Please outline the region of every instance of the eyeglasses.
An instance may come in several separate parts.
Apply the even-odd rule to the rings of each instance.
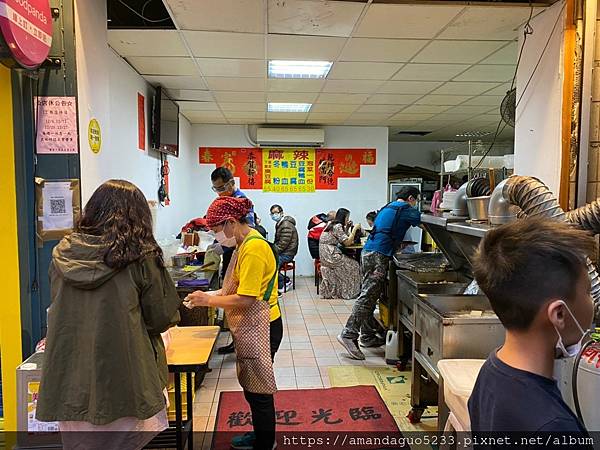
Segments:
[[[230,180],[222,185],[223,186],[212,186],[212,190],[217,193],[221,193],[227,191],[232,184],[234,180]]]

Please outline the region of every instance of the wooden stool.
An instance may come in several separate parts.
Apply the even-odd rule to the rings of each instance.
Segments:
[[[291,261],[291,262],[283,264],[280,269],[280,272],[283,271],[284,279],[284,293],[287,292],[287,287],[285,282],[285,278],[287,278],[287,273],[288,271],[292,271],[292,286],[295,291],[295,282],[296,270],[295,261]]]

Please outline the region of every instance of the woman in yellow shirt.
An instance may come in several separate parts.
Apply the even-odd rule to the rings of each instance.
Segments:
[[[252,206],[252,202],[245,198],[219,197],[209,207],[206,217],[208,225],[216,234],[216,238],[222,246],[236,247],[223,284],[223,289],[215,294],[197,291],[187,296],[184,303],[189,307],[202,306],[217,307],[225,310],[237,353],[238,378],[252,413],[254,432],[232,439],[232,449],[272,450],[275,446],[275,412],[273,395],[277,390],[273,371],[272,360],[281,343],[283,328],[277,297],[277,267],[275,255],[269,243],[247,224],[246,217]]]

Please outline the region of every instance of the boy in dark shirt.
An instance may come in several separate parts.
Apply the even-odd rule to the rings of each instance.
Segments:
[[[593,307],[585,258],[594,252],[593,240],[587,234],[568,225],[547,219],[524,219],[489,231],[481,243],[474,260],[474,274],[479,285],[489,299],[494,310],[506,329],[505,343],[501,348],[493,352],[482,367],[468,404],[473,436],[490,432],[518,432],[535,433],[548,432],[559,435],[585,433],[585,429],[563,400],[553,377],[554,360],[557,353],[563,356],[576,354],[583,338],[593,319]],[[491,448],[486,445],[475,448]]]

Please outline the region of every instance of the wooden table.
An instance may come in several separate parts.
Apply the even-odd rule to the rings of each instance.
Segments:
[[[345,246],[345,249],[348,250],[352,251],[354,254],[354,259],[356,259],[360,264],[361,260],[361,254],[364,247],[364,245],[362,244],[354,244],[349,246]]]
[[[192,373],[196,373],[208,367],[208,363],[211,356],[220,330],[219,326],[200,326],[196,327],[176,327],[171,329],[171,339],[167,353],[167,360],[169,372],[174,374],[175,400],[175,412],[176,420],[169,423],[169,428],[158,435],[146,448],[175,448],[183,450],[186,443],[188,449],[193,449],[193,392]],[[186,374],[187,388],[187,422],[183,423],[183,415],[181,383],[180,374]]]

